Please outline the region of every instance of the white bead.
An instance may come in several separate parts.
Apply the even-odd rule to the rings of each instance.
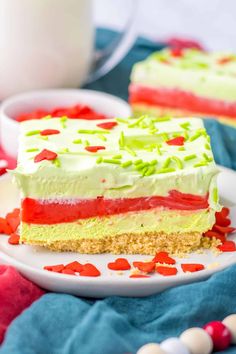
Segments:
[[[201,328],[194,327],[196,328],[192,328],[188,329],[181,334],[180,339],[186,346],[189,350],[191,354],[209,354],[212,352],[213,348],[213,343],[211,338],[207,333],[206,331]]]
[[[230,331],[232,338],[231,342],[232,344],[236,344],[236,314],[234,314],[227,316],[222,322],[228,329]]]
[[[165,350],[168,354],[190,354],[189,350],[187,348],[184,344],[179,338],[173,338],[175,337],[167,339],[160,344],[160,347]]]
[[[138,350],[137,354],[168,354],[167,352],[162,349],[161,348],[158,344],[154,343],[149,343],[143,346]]]

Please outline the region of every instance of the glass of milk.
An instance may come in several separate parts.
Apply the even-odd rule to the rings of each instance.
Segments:
[[[108,72],[122,59],[132,45],[135,38],[135,12],[137,8],[137,0],[131,0],[132,15],[125,31],[116,46],[110,46],[110,51],[104,51],[104,57],[96,55],[94,48],[94,18],[93,13],[94,5],[92,0],[0,0],[0,99],[4,99],[10,95],[34,89],[78,87],[84,83],[93,81]],[[125,7],[128,0],[123,0]],[[96,57],[99,61],[96,66]]]

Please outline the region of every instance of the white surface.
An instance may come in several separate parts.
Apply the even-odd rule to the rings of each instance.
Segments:
[[[130,106],[123,100],[112,95],[105,93],[91,90],[75,89],[59,89],[57,90],[48,90],[36,91],[13,96],[3,102],[0,108],[0,143],[7,154],[12,157],[17,157],[18,143],[19,123],[12,118],[19,114],[32,111],[36,109],[41,108],[50,110],[56,107],[71,106],[77,104],[84,104],[88,105],[97,111],[111,117],[128,117],[131,113]]]
[[[209,252],[202,254],[193,254],[185,259],[181,259],[177,266],[179,273],[175,276],[164,277],[155,273],[151,278],[143,279],[129,279],[129,271],[120,274],[106,268],[108,262],[114,261],[117,257],[123,257],[108,254],[96,255],[82,255],[75,253],[56,253],[42,248],[23,245],[15,246],[8,244],[7,240],[7,236],[0,236],[0,261],[13,265],[25,276],[39,285],[46,289],[58,292],[64,292],[81,296],[96,297],[103,297],[112,295],[133,296],[145,296],[160,292],[168,288],[173,286],[205,279],[215,272],[219,271],[236,262],[236,252],[227,252],[217,256]],[[76,260],[82,263],[90,262],[96,265],[102,273],[101,277],[95,278],[64,275],[50,272],[42,269],[44,265],[52,265],[61,263],[65,264]],[[223,169],[219,181],[220,194],[223,198],[226,204],[231,206],[233,225],[236,225],[236,195],[232,193],[232,187],[235,183],[236,177],[236,173],[230,170]],[[15,187],[11,184],[9,177],[6,175],[0,178],[0,194],[1,198],[0,209],[0,217],[18,205],[18,192]],[[201,263],[206,265],[206,270],[190,274],[185,274],[181,271],[180,262],[193,263]],[[131,255],[125,257],[131,262],[135,260],[149,260],[151,256]],[[236,240],[236,235],[229,238]]]
[[[208,49],[221,50],[232,50],[236,51],[236,37],[235,26],[236,4],[235,0],[164,0],[140,0],[140,9],[138,19],[138,32],[143,35],[158,39],[164,39],[173,36],[178,36],[200,40]],[[126,0],[116,0],[116,12],[114,9],[113,2],[109,0],[94,0],[96,8],[95,14],[96,16],[96,22],[103,26],[111,27],[117,29],[122,29],[124,21],[127,15],[130,5]]]

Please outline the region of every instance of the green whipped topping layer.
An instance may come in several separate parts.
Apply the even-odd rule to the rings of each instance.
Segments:
[[[182,50],[180,56],[175,56],[170,49],[165,49],[151,55],[145,60],[134,65],[131,75],[131,82],[135,84],[142,84],[142,85],[160,88],[174,89],[175,88],[188,91],[200,96],[208,98],[223,100],[231,102],[236,100],[236,55],[228,53],[218,52],[208,53],[193,49],[188,49]]]
[[[65,240],[74,240],[82,238],[95,239],[101,239],[108,236],[115,237],[121,234],[134,233],[138,234],[148,232],[165,232],[166,234],[195,232],[202,233],[210,229],[214,223],[215,219],[215,214],[213,210],[209,212],[205,210],[195,211],[181,211],[181,214],[174,211],[156,209],[147,211],[121,214],[119,215],[113,215],[108,218],[104,217],[100,218],[91,218],[68,223],[62,223],[53,225],[42,225],[22,223],[21,234],[22,241],[29,243],[39,241],[49,244],[54,241]]]
[[[135,119],[95,120],[91,121],[67,119],[63,121],[59,118],[32,120],[21,123],[20,144],[17,168],[12,173],[22,193],[22,197],[49,199],[56,198],[94,198],[98,196],[103,196],[107,198],[130,198],[156,195],[166,196],[170,190],[175,189],[184,193],[203,195],[216,188],[216,176],[218,172],[213,157],[210,145],[210,139],[205,130],[201,119],[193,118],[184,118],[174,119],[170,117],[163,117],[159,118],[143,116]],[[44,160],[35,164],[34,159],[44,148],[57,153],[57,158],[53,161]],[[47,136],[47,140],[41,139],[40,130],[53,129],[60,130],[59,134]],[[185,140],[183,146],[168,145],[166,141],[183,136]],[[98,126],[100,123],[114,122],[118,124],[110,130],[106,130]],[[210,194],[210,204],[214,209],[218,209],[218,201],[213,200],[211,191]],[[86,149],[96,146],[101,146],[105,148],[92,153]],[[32,130],[39,133],[31,134]]]

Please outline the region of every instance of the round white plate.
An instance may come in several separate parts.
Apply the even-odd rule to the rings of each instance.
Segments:
[[[204,254],[192,254],[185,259],[178,260],[177,268],[180,270],[176,276],[165,277],[158,274],[154,274],[149,278],[143,279],[139,278],[133,279],[129,278],[129,271],[123,273],[107,270],[107,263],[115,260],[118,256],[109,254],[95,255],[89,255],[73,253],[58,253],[49,251],[40,247],[35,247],[24,245],[14,246],[7,243],[7,236],[0,236],[0,261],[14,266],[26,277],[43,288],[56,292],[62,292],[82,296],[98,298],[112,295],[131,296],[141,297],[157,293],[174,286],[205,279],[214,273],[228,267],[236,262],[236,252],[227,252],[216,256],[211,252],[204,252]],[[67,275],[55,273],[43,270],[43,266],[63,263],[63,265],[76,260],[82,263],[90,262],[97,266],[103,275],[97,278]],[[225,168],[221,168],[222,172],[219,177],[219,186],[222,203],[231,208],[232,225],[236,225],[236,191],[231,188],[235,185],[236,177],[236,173]],[[19,197],[17,189],[12,184],[8,175],[6,175],[0,178],[0,195],[1,199],[0,208],[1,217],[19,205]],[[180,263],[201,263],[205,265],[205,270],[190,274],[181,272]],[[150,259],[150,256],[130,256],[124,255],[129,261]],[[231,236],[230,239],[236,240],[236,236]]]

